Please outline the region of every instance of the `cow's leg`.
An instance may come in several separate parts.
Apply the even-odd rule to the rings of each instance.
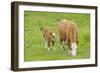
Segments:
[[[72,56],[76,56],[77,54],[77,47],[76,43],[71,43],[71,54]]]
[[[70,44],[68,44],[68,49],[69,47],[68,51],[68,55],[72,55],[72,49]]]
[[[61,49],[64,51],[65,50],[64,47],[64,41],[62,40],[60,40]]]
[[[64,41],[63,44],[63,49],[64,51],[67,43],[67,42],[68,41]]]
[[[64,42],[60,40],[60,45],[62,50],[63,48],[62,42]]]

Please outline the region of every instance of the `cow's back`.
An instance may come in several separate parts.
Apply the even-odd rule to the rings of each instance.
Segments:
[[[61,20],[58,25],[59,29],[59,32],[60,40],[64,40],[62,41],[67,40],[69,42],[74,42],[78,41],[78,32],[77,28],[76,23],[75,23],[71,21],[67,20],[63,19],[65,20]]]
[[[59,35],[61,40],[66,40],[66,22],[60,21],[58,25],[59,31]]]
[[[67,39],[69,43],[73,42],[77,42],[78,40],[78,30],[76,24],[74,22],[68,21],[67,24],[66,29],[66,33]]]

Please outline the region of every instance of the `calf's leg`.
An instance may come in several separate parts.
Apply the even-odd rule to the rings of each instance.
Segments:
[[[52,41],[53,50],[55,50],[55,43],[56,42]]]
[[[47,46],[47,42],[44,38],[43,40],[44,42],[44,47],[47,48],[48,44]]]
[[[48,52],[50,49],[50,41],[47,42],[48,48]]]

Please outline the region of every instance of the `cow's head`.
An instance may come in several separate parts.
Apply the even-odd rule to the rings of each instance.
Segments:
[[[77,45],[74,41],[73,43],[70,43],[71,53],[72,56],[76,56],[77,54]]]

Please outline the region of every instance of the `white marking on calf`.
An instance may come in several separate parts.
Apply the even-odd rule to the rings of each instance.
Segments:
[[[67,39],[65,42],[65,46],[67,43]]]
[[[53,47],[53,50],[55,50],[55,47]]]
[[[52,35],[54,37],[56,37],[56,33],[53,32]],[[55,40],[55,38],[52,38],[52,40]]]
[[[56,36],[56,34],[54,33],[51,34],[54,36]]]
[[[49,52],[50,49],[50,47],[49,49],[48,44],[46,40],[44,39],[43,38],[44,42],[44,47],[48,49]]]
[[[77,54],[77,47],[76,43],[72,43],[71,46],[71,50],[72,48],[71,53],[72,56],[76,56]]]
[[[49,46],[48,48],[48,52],[50,50]]]
[[[48,48],[47,45],[47,41],[44,39],[43,38],[44,43],[44,47],[47,48]]]

